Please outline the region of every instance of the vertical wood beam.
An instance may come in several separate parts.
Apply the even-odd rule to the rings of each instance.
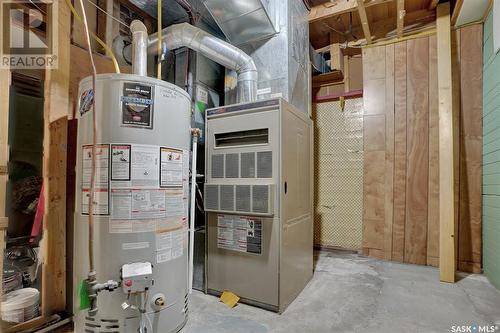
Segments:
[[[397,0],[397,35],[398,37],[402,37],[404,28],[404,18],[406,14],[405,7],[405,1],[403,0]]]
[[[358,11],[362,25],[362,28],[368,45],[372,43],[372,37],[370,31],[368,19],[367,17],[365,5],[363,0],[357,0],[358,10]]]
[[[437,41],[438,75],[439,117],[439,170],[440,230],[440,278],[442,282],[456,283],[456,258],[455,215],[455,193],[454,140],[453,101],[452,87],[451,44],[451,36],[450,3],[444,3],[437,6]]]
[[[69,8],[62,4],[58,10],[58,33],[57,38],[58,46],[58,69],[47,69],[45,74],[44,97],[44,143],[43,178],[45,193],[45,209],[43,221],[43,234],[42,251],[44,260],[43,268],[42,310],[44,317],[65,310],[66,306],[66,167],[67,141],[67,127],[69,108],[70,39],[70,29],[71,19]]]
[[[451,25],[453,26],[455,25],[461,11],[464,0],[456,0],[451,19]]]
[[[9,122],[9,100],[10,88],[11,74],[10,70],[2,69],[4,70],[0,70],[0,281],[2,281],[3,275],[3,261],[5,245],[5,239],[7,226],[6,209],[6,193],[8,176],[7,169],[9,154],[8,142]],[[2,293],[2,283],[0,283],[0,296]]]

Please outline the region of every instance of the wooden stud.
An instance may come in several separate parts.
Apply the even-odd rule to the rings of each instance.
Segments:
[[[344,92],[346,92],[346,93],[351,91],[351,80],[350,75],[351,75],[350,71],[349,56],[345,55],[343,56],[344,72]]]
[[[451,51],[451,36],[450,3],[438,4],[437,11],[437,45],[439,112],[439,176],[440,182],[439,186],[440,190],[439,194],[440,206],[440,277],[441,281],[445,282],[456,283],[456,252],[455,245],[456,241],[455,234],[455,192],[454,141],[453,103],[452,88]]]
[[[371,36],[369,24],[367,16],[366,11],[365,5],[363,0],[357,0],[357,6],[362,26],[363,31],[367,44],[371,44],[372,42],[372,36]]]
[[[397,0],[397,35],[398,37],[402,37],[404,28],[404,19],[406,14],[405,7],[405,1],[403,0]]]
[[[11,74],[10,70],[0,70],[0,165],[6,167],[8,163],[9,153],[8,143],[9,123],[9,100],[10,90]],[[6,214],[6,195],[8,175],[5,171],[0,174],[0,281],[2,281],[3,273],[3,263],[5,244],[5,240],[7,224],[8,221],[5,216]],[[0,282],[0,296],[2,293],[2,285]]]
[[[340,47],[340,44],[336,43],[331,45],[330,46],[330,62],[331,60],[330,66],[331,70],[338,70],[342,72],[344,72],[344,58],[342,50]]]
[[[69,109],[69,100],[68,96],[69,88],[70,58],[70,12],[68,6],[59,6],[58,15],[58,57],[59,61],[57,69],[47,69],[45,74],[44,121],[44,152],[43,179],[45,191],[45,209],[43,221],[43,239],[41,247],[44,260],[43,267],[42,312],[44,317],[65,310],[66,306],[66,183],[67,126]]]
[[[357,5],[356,1],[350,0],[333,0],[324,4],[323,4],[312,7],[309,16],[309,23],[311,23],[323,20],[343,14],[356,11],[357,9]],[[394,1],[395,0],[369,0],[364,2],[364,6],[368,7]]]
[[[455,6],[453,10],[451,21],[451,26],[453,26],[455,25],[461,11],[464,0],[458,0],[455,2]]]

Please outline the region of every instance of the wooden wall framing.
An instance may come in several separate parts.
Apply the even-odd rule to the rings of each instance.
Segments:
[[[435,266],[439,266],[439,135],[437,59],[437,37],[433,35],[382,46],[363,48],[364,104],[364,138],[365,162],[364,185],[364,220],[363,253],[378,258],[409,263]],[[457,132],[457,155],[455,188],[457,201],[455,206],[457,231],[457,266],[459,270],[470,272],[481,272],[481,196],[482,92],[482,25],[478,24],[453,31],[452,38],[453,91]]]

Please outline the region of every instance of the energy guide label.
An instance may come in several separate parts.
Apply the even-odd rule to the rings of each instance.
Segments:
[[[258,254],[262,254],[262,220],[257,218],[231,215],[218,215],[217,228],[217,240],[218,248],[230,250],[247,253]]]

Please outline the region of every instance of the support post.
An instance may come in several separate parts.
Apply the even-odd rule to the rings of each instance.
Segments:
[[[10,70],[2,69],[4,70],[0,70],[0,296],[2,293],[3,261],[5,246],[5,240],[8,223],[6,216],[6,193],[8,177],[8,167],[9,150],[8,146],[9,120],[9,102],[10,88],[11,74]]]
[[[44,96],[44,133],[43,180],[45,192],[45,202],[43,222],[43,241],[41,246],[43,261],[42,313],[46,317],[66,309],[66,183],[67,133],[68,117],[70,105],[69,100],[70,54],[70,26],[71,20],[69,8],[61,3],[58,9],[58,33],[57,37],[58,57],[58,69],[52,69],[48,68],[45,73]]]
[[[439,247],[440,259],[439,263],[440,271],[440,280],[444,282],[455,283],[456,279],[455,273],[456,269],[455,200],[455,170],[454,117],[453,112],[452,79],[451,36],[450,5],[448,2],[438,5],[437,10],[437,42],[438,76],[439,116],[439,193],[440,205],[439,203],[440,243]]]

